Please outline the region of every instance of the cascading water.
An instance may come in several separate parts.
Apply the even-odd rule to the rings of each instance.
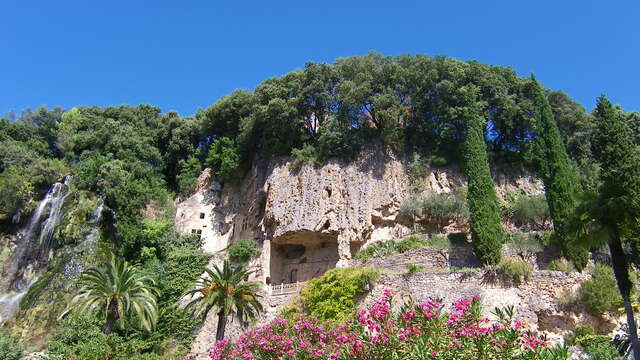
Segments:
[[[35,281],[35,273],[45,265],[49,254],[48,247],[51,243],[55,229],[62,217],[62,206],[69,192],[69,183],[72,177],[66,176],[63,183],[54,183],[43,199],[38,205],[29,220],[12,255],[4,269],[0,283],[0,324],[15,315],[21,298],[26,294],[29,288]]]

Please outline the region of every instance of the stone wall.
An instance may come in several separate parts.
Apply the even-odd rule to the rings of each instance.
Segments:
[[[583,306],[574,304],[563,305],[567,294],[578,289],[580,283],[590,278],[588,274],[576,273],[566,273],[551,271],[535,271],[529,280],[521,284],[508,284],[497,282],[490,272],[479,270],[457,273],[441,272],[428,272],[413,274],[384,274],[376,283],[373,289],[363,301],[361,306],[368,306],[381,296],[383,289],[390,289],[398,300],[410,298],[418,302],[437,299],[447,304],[464,297],[481,296],[484,311],[487,316],[491,317],[490,312],[496,307],[514,306],[518,317],[528,329],[545,334],[552,340],[558,342],[563,335],[581,325],[591,324],[599,333],[609,333],[615,328],[615,322],[610,319],[602,319],[589,315]]]

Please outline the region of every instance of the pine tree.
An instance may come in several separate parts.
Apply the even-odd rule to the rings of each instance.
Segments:
[[[467,131],[464,143],[464,168],[468,183],[468,198],[470,214],[470,224],[474,251],[480,263],[484,265],[496,264],[500,260],[503,235],[499,213],[498,199],[495,190],[495,186],[490,173],[486,144],[484,138],[484,120],[482,116],[482,103],[478,101],[477,88],[473,87],[466,87],[461,90],[466,107],[460,108],[461,114],[467,121]]]
[[[556,236],[559,240],[562,252],[579,270],[583,269],[588,260],[588,250],[574,245],[568,240],[566,228],[568,220],[576,207],[576,201],[579,190],[579,180],[567,154],[559,129],[553,116],[551,108],[540,83],[532,75],[532,92],[535,110],[534,125],[537,133],[536,150],[538,170],[545,186],[547,203],[554,226]]]

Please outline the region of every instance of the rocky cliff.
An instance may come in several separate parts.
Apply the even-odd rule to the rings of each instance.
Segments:
[[[281,295],[271,295],[271,285],[288,284],[302,282],[321,275],[327,269],[346,266],[375,266],[389,271],[375,288],[374,294],[383,287],[414,295],[418,298],[462,296],[472,293],[481,293],[488,298],[488,306],[510,304],[519,305],[534,329],[558,312],[563,312],[557,305],[559,294],[547,294],[545,288],[574,288],[585,276],[566,276],[541,271],[534,281],[544,285],[489,285],[483,279],[483,273],[463,274],[450,274],[451,267],[473,265],[473,255],[469,247],[444,250],[425,249],[410,259],[386,259],[365,263],[352,259],[357,251],[376,242],[401,239],[416,232],[411,222],[401,216],[400,208],[409,198],[436,193],[454,193],[467,185],[460,169],[454,166],[430,168],[421,180],[409,177],[408,160],[376,151],[369,151],[353,162],[331,161],[320,167],[307,165],[298,170],[293,170],[288,157],[255,163],[240,185],[220,185],[207,170],[201,176],[197,192],[177,205],[176,224],[178,231],[199,233],[204,241],[204,250],[222,255],[232,242],[242,238],[254,239],[262,247],[261,255],[249,264],[256,272],[256,279],[264,284],[268,312],[259,323],[263,323],[274,316],[285,301]],[[499,196],[505,199],[510,193],[541,194],[544,190],[541,182],[526,172],[509,172],[497,171],[494,177]],[[204,354],[211,341],[216,316],[210,316],[192,349],[193,354]],[[408,261],[423,265],[428,273],[412,276],[399,274]],[[429,229],[436,233],[465,232],[465,225],[453,222]],[[536,261],[545,257],[542,253],[525,255],[507,249],[507,256],[527,258],[538,269]],[[416,192],[415,182],[425,184]],[[578,316],[562,314],[563,320]],[[237,334],[241,329],[231,329],[230,334]]]

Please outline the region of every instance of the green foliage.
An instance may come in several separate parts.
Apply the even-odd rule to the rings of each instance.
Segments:
[[[513,234],[508,234],[506,237],[506,243],[510,244],[512,248],[518,251],[523,252],[534,252],[543,251],[544,247],[539,238],[530,234],[515,233]]]
[[[420,265],[417,265],[412,263],[408,263],[404,265],[406,266],[408,272],[411,274],[419,273],[425,271],[425,267]]]
[[[576,343],[585,350],[585,352],[589,355],[591,359],[606,360],[617,360],[621,359],[616,352],[616,348],[612,345],[611,340],[608,336],[602,335],[593,335],[587,334],[576,339]]]
[[[591,270],[592,279],[582,283],[580,289],[581,299],[591,313],[600,316],[607,312],[615,310],[622,306],[622,299],[618,291],[614,277],[613,270],[608,266],[601,264],[596,264]]]
[[[505,217],[514,221],[517,226],[526,226],[532,228],[539,228],[543,226],[545,222],[549,217],[549,209],[547,201],[544,195],[535,195],[531,196],[519,195],[506,204],[503,214]]]
[[[301,291],[301,298],[304,306],[310,315],[320,319],[342,321],[349,319],[354,313],[356,309],[356,300],[366,292],[366,285],[377,278],[378,274],[375,270],[368,268],[338,268],[329,270],[322,276],[308,281]]]
[[[407,173],[412,186],[416,192],[422,191],[424,187],[424,178],[428,175],[427,166],[428,164],[421,158],[419,154],[415,153],[414,152],[412,161],[408,164],[407,169]]]
[[[402,241],[395,242],[395,250],[399,253],[404,253],[410,250],[422,247],[426,247],[428,243],[423,238],[416,236],[410,236],[401,240]]]
[[[422,201],[422,214],[427,217],[435,221],[440,225],[446,225],[451,220],[457,219],[458,220],[466,219],[468,217],[469,213],[465,200],[458,194],[445,194],[431,193]]]
[[[421,210],[422,204],[420,200],[414,197],[406,199],[401,203],[399,212],[401,216],[412,219],[412,221],[415,216],[419,216],[421,214]]]
[[[594,328],[590,325],[583,325],[575,328],[572,333],[570,333],[564,336],[564,346],[572,346],[576,344],[576,340],[588,335],[595,335]]]
[[[194,156],[186,160],[180,160],[178,164],[180,170],[176,178],[178,189],[178,193],[182,195],[188,195],[192,193],[195,189],[197,184],[198,178],[202,170],[201,164]]]
[[[566,272],[564,273],[576,272],[577,270],[573,264],[564,258],[559,258],[561,259],[555,259],[551,261],[548,267],[548,270]]]
[[[588,251],[580,246],[574,246],[568,237],[567,221],[572,214],[576,206],[576,197],[579,191],[579,184],[577,174],[570,161],[556,121],[553,116],[552,110],[540,84],[532,77],[532,91],[535,110],[534,125],[538,136],[535,143],[537,166],[545,187],[549,211],[554,223],[554,229],[560,241],[561,248],[565,256],[573,262],[578,269],[584,268],[588,259]]]
[[[124,327],[126,320],[135,315],[138,319],[141,328],[150,331],[155,328],[158,316],[156,283],[154,279],[126,262],[113,256],[110,262],[102,264],[98,267],[88,269],[82,273],[79,282],[80,288],[61,317],[71,312],[78,313],[83,313],[95,310],[104,321],[104,334],[109,334],[115,330],[116,325]]]
[[[373,244],[359,251],[355,256],[356,259],[365,261],[369,260],[373,258],[386,256],[395,253],[395,242],[391,240],[387,241]]]
[[[254,321],[263,309],[258,292],[261,287],[260,283],[244,281],[253,273],[240,266],[234,267],[226,259],[221,270],[216,264],[212,269],[204,268],[208,276],[200,278],[194,287],[185,294],[191,296],[191,300],[186,307],[191,308],[204,318],[213,308],[218,313],[218,326],[216,337],[218,341],[224,339],[227,317],[233,314],[242,326],[247,326],[250,321]]]
[[[228,250],[229,258],[234,261],[241,262],[246,261],[260,253],[260,249],[259,249],[254,241],[247,239],[241,239],[236,241],[229,245]]]
[[[292,161],[290,165],[291,169],[295,171],[299,170],[305,165],[309,163],[315,166],[320,164],[316,148],[310,144],[306,144],[300,149],[294,149],[291,151]]]
[[[6,360],[20,360],[23,355],[23,350],[21,346],[11,338],[8,334],[0,333],[0,358]]]
[[[241,164],[241,157],[237,145],[234,140],[224,137],[222,138],[216,139],[211,143],[205,165],[211,168],[213,173],[222,180],[227,182],[233,180],[235,176],[236,176]]]
[[[523,282],[528,280],[532,275],[533,269],[531,265],[521,260],[503,259],[496,265],[496,270],[499,276],[505,281],[510,282],[515,284],[519,284]]]
[[[167,358],[152,353],[152,345],[143,339],[137,338],[137,334],[127,335],[115,332],[108,334],[102,332],[100,320],[93,316],[83,315],[64,320],[58,328],[50,342],[47,351],[55,359],[58,355],[63,359],[96,359],[123,360],[142,357],[145,359],[162,360]]]
[[[467,132],[464,143],[464,168],[466,177],[468,181],[468,199],[470,218],[470,223],[474,252],[480,263],[484,265],[489,265],[498,263],[500,259],[500,252],[503,236],[499,214],[498,200],[496,195],[493,181],[490,172],[484,136],[484,125],[478,97],[479,88],[471,86],[459,90],[465,101],[465,107],[459,110],[468,122]]]
[[[430,242],[423,239],[417,236],[411,236],[399,241],[390,240],[373,244],[358,252],[355,256],[356,259],[366,261],[373,258],[391,255],[397,253],[403,253],[416,248],[425,247],[429,246]]]

